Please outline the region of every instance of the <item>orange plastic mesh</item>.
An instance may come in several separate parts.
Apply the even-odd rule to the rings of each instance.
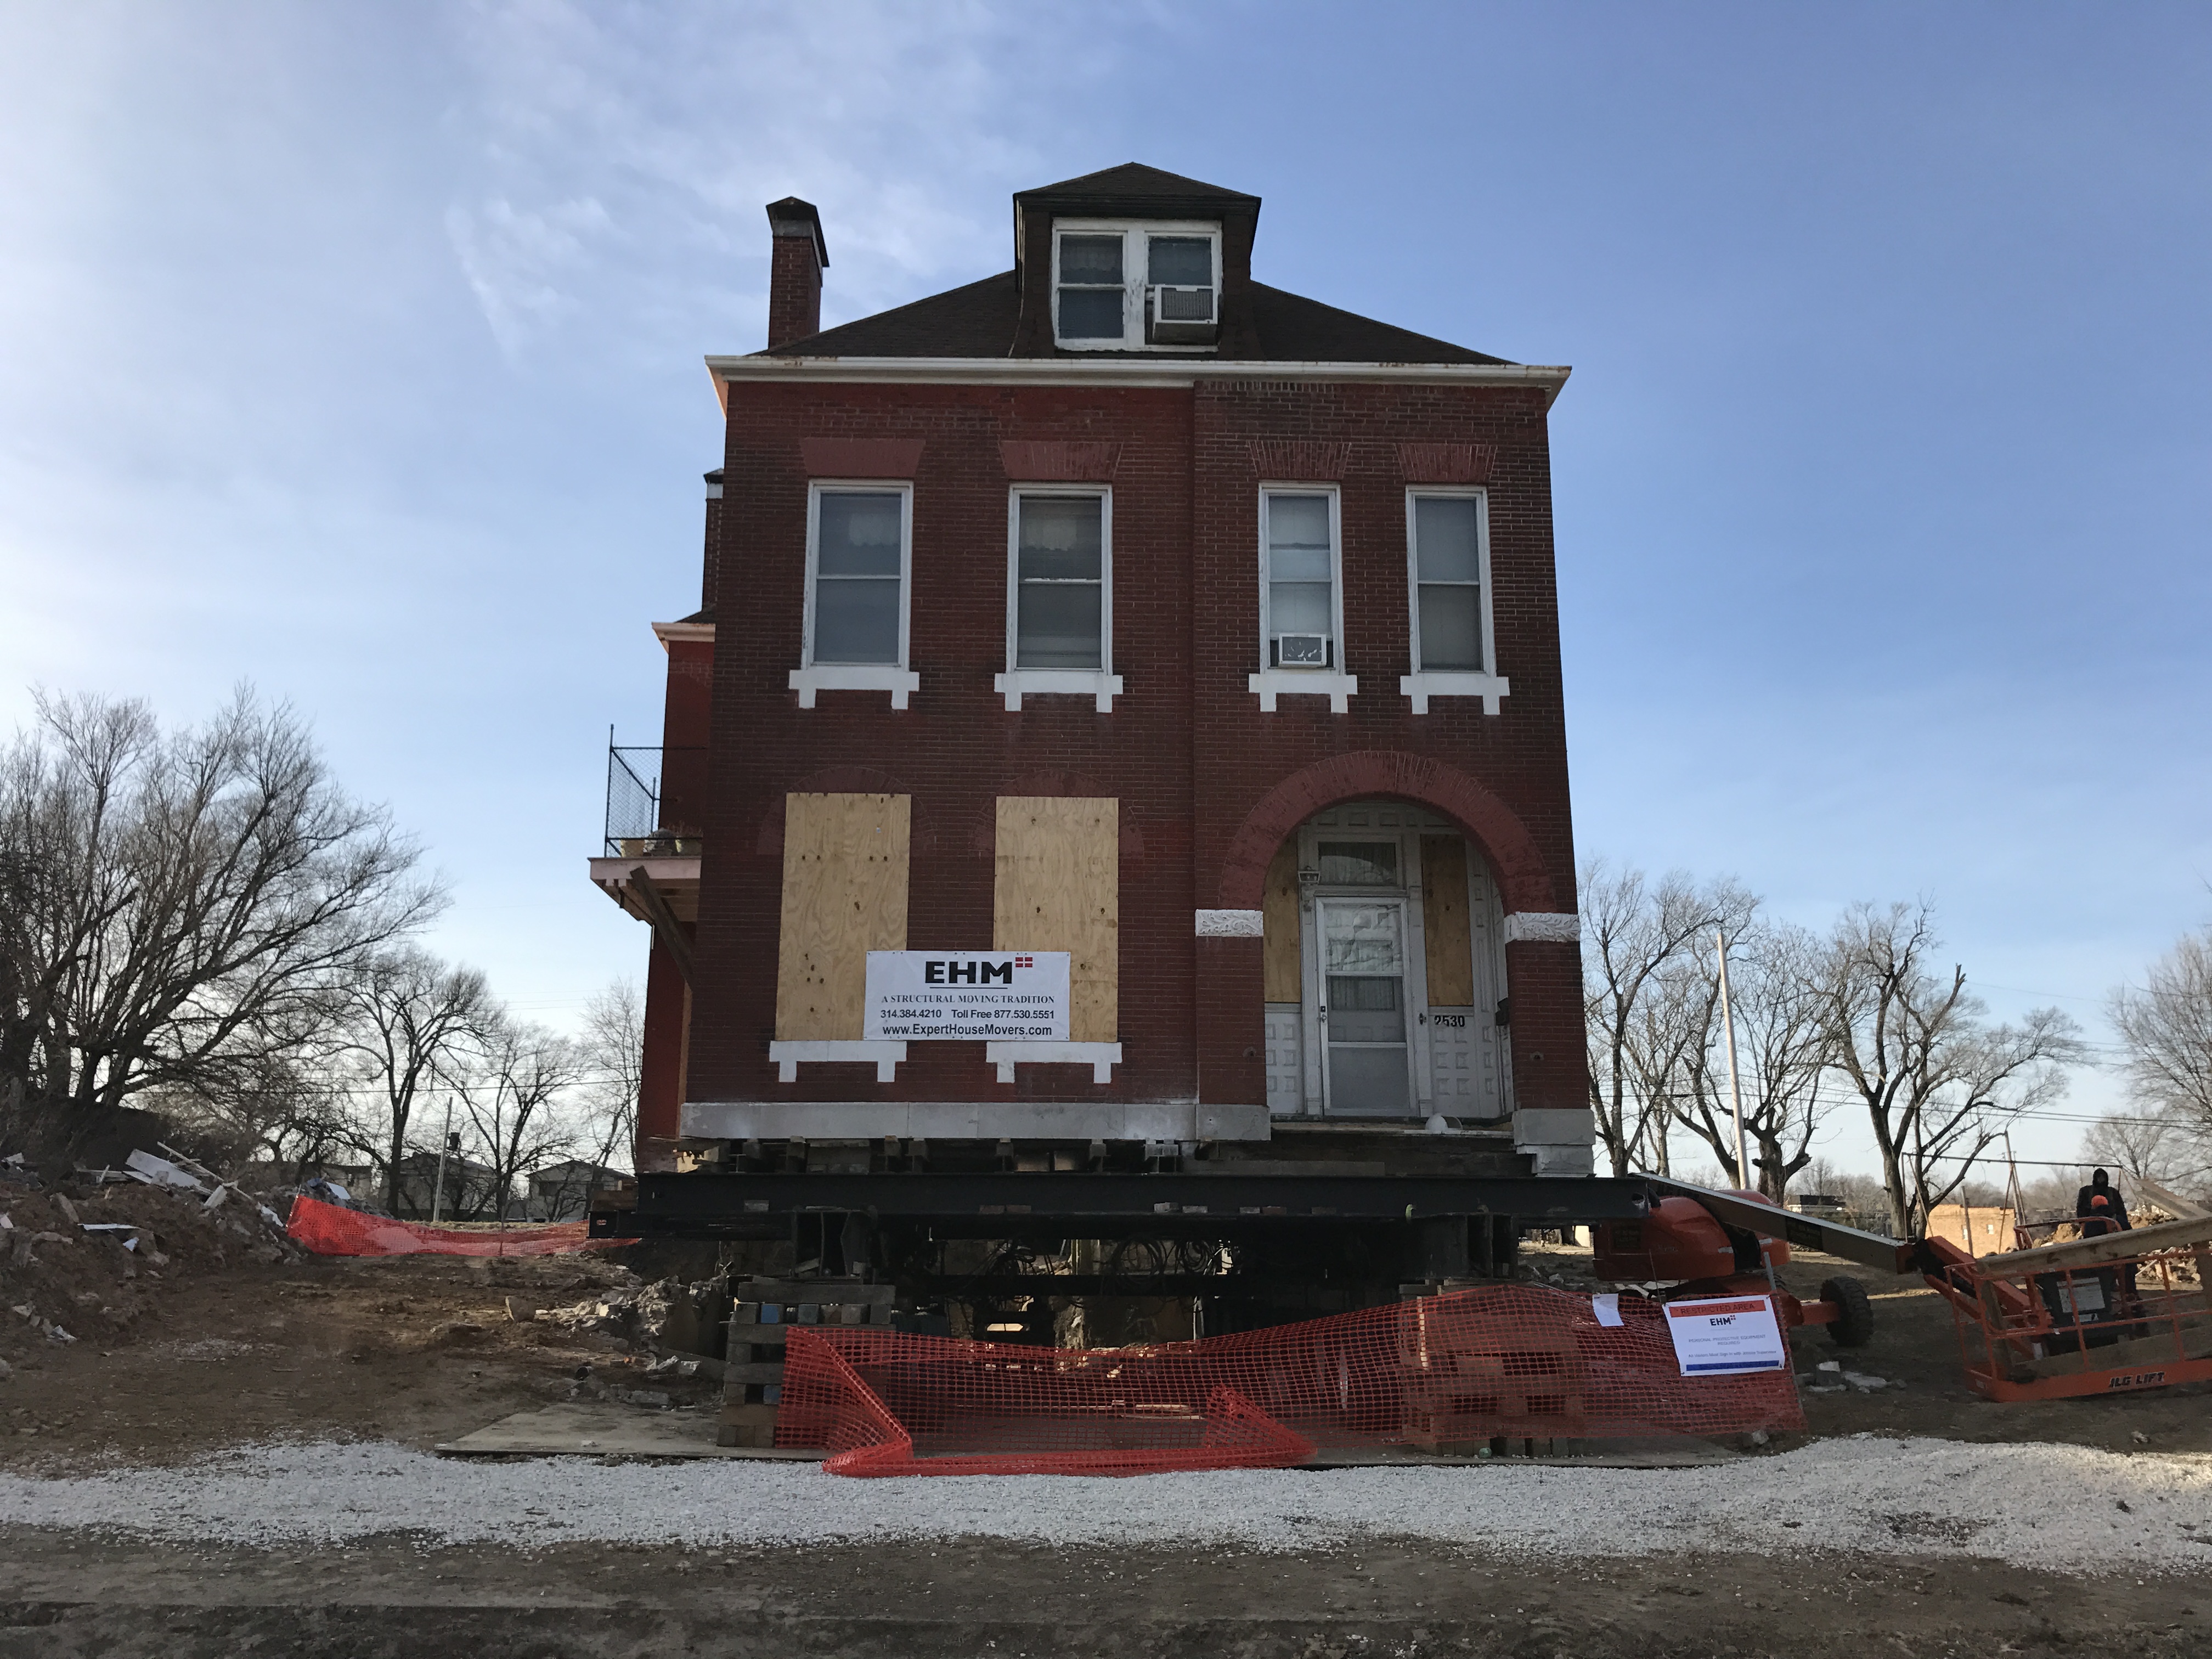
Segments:
[[[1620,1328],[1599,1325],[1587,1297],[1532,1286],[1481,1287],[1261,1331],[1133,1349],[1059,1350],[902,1334],[871,1327],[792,1327],[776,1430],[779,1446],[828,1448],[830,1471],[857,1475],[1010,1473],[1128,1474],[1296,1464],[1331,1451],[1388,1445],[1462,1450],[1496,1438],[1702,1435],[1804,1427],[1793,1380],[1787,1372],[1683,1378],[1657,1304],[1623,1298]]]
[[[626,1243],[626,1240],[590,1240],[586,1222],[501,1227],[434,1227],[350,1210],[301,1195],[294,1200],[286,1228],[288,1235],[314,1254],[339,1256],[380,1256],[420,1253],[472,1256],[520,1256],[567,1253]]]

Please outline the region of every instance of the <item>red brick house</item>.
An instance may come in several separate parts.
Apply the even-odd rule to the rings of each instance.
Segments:
[[[640,1169],[672,1169],[678,1144],[987,1140],[1010,1159],[1110,1141],[1319,1144],[1333,1133],[1474,1131],[1525,1172],[1586,1175],[1590,1155],[1546,421],[1568,370],[1515,364],[1268,287],[1252,276],[1259,198],[1132,164],[1014,196],[1012,269],[863,320],[819,329],[826,242],[812,205],[775,203],[769,348],[708,362],[727,416],[725,458],[709,480],[702,609],[657,629],[671,665],[657,790],[649,757],[620,755],[617,776],[640,803],[592,867],[602,887],[653,926]],[[862,983],[869,950],[1070,952],[1065,1041],[869,1041]]]

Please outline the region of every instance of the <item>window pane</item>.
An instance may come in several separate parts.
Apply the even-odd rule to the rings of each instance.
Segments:
[[[1095,670],[1103,668],[1101,645],[1102,586],[1095,583],[1024,583],[1020,585],[1017,648],[1017,667]]]
[[[1415,497],[1415,530],[1419,578],[1424,581],[1478,581],[1477,502],[1472,498]]]
[[[1273,635],[1300,634],[1334,635],[1330,586],[1325,583],[1275,582],[1270,586],[1270,630]]]
[[[1154,284],[1210,286],[1212,281],[1212,243],[1208,238],[1156,236],[1149,239],[1148,281]]]
[[[896,580],[831,578],[817,581],[814,660],[819,663],[861,664],[897,664],[901,583]]]
[[[1324,933],[1323,969],[1328,975],[1361,976],[1396,975],[1402,972],[1396,907],[1383,905],[1356,908],[1331,906]]]
[[[828,575],[898,575],[900,569],[900,540],[902,495],[893,493],[823,492],[819,498],[818,574]]]
[[[1398,848],[1393,842],[1321,842],[1317,849],[1320,880],[1330,885],[1355,884],[1396,885],[1398,880],[1397,867]]]
[[[1022,578],[1099,579],[1101,573],[1103,501],[1098,498],[1060,498],[1024,495],[1019,498],[1019,569]]]
[[[1119,285],[1123,282],[1122,267],[1124,239],[1119,234],[1089,235],[1065,234],[1060,240],[1060,280],[1065,283],[1077,284],[1095,283]]]
[[[1376,1037],[1358,1037],[1346,1030],[1338,1017],[1356,1012],[1395,1012],[1399,1006],[1400,980],[1395,977],[1355,977],[1332,975],[1328,981],[1328,995],[1333,1036],[1338,1041],[1391,1041],[1403,1030]]]
[[[1423,670],[1482,670],[1479,611],[1480,587],[1470,586],[1423,586],[1419,589],[1420,639],[1420,665]]]
[[[1330,544],[1328,497],[1321,495],[1271,495],[1267,499],[1268,544],[1274,549],[1297,547],[1328,549]]]
[[[1270,551],[1269,569],[1271,579],[1277,581],[1329,583],[1333,574],[1328,548],[1274,548]]]
[[[1124,336],[1124,295],[1120,289],[1060,289],[1059,336],[1061,339],[1121,339]]]

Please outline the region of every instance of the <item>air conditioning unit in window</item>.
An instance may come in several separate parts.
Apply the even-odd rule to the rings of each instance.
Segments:
[[[1328,636],[1316,634],[1278,635],[1274,639],[1274,665],[1278,667],[1326,669],[1330,665],[1330,641]]]
[[[1218,332],[1217,290],[1212,286],[1186,286],[1156,284],[1147,289],[1148,342],[1154,343],[1213,344]]]

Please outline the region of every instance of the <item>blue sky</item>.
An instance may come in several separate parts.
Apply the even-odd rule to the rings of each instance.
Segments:
[[[756,349],[764,332],[768,200],[796,192],[821,205],[831,258],[824,316],[842,321],[1006,267],[1011,191],[1135,159],[1263,195],[1256,270],[1274,284],[1518,360],[1575,365],[1553,433],[1578,836],[1585,853],[1741,877],[1783,914],[1820,925],[1851,898],[1933,897],[1954,951],[2001,1012],[2054,1000],[2100,1030],[2105,991],[2212,912],[2204,635],[2212,501],[2212,14],[2190,6],[621,4],[17,3],[0,23],[0,726],[23,718],[30,684],[148,696],[168,717],[196,718],[244,678],[311,714],[343,778],[423,836],[457,897],[434,943],[481,966],[523,1011],[565,1024],[595,987],[641,966],[644,933],[588,886],[606,729],[655,740],[661,655],[645,623],[696,605],[700,474],[720,453],[704,354]],[[2021,1149],[2070,1155],[2079,1125],[2057,1119]],[[2115,1079],[2081,1077],[2069,1113],[2121,1099]]]

